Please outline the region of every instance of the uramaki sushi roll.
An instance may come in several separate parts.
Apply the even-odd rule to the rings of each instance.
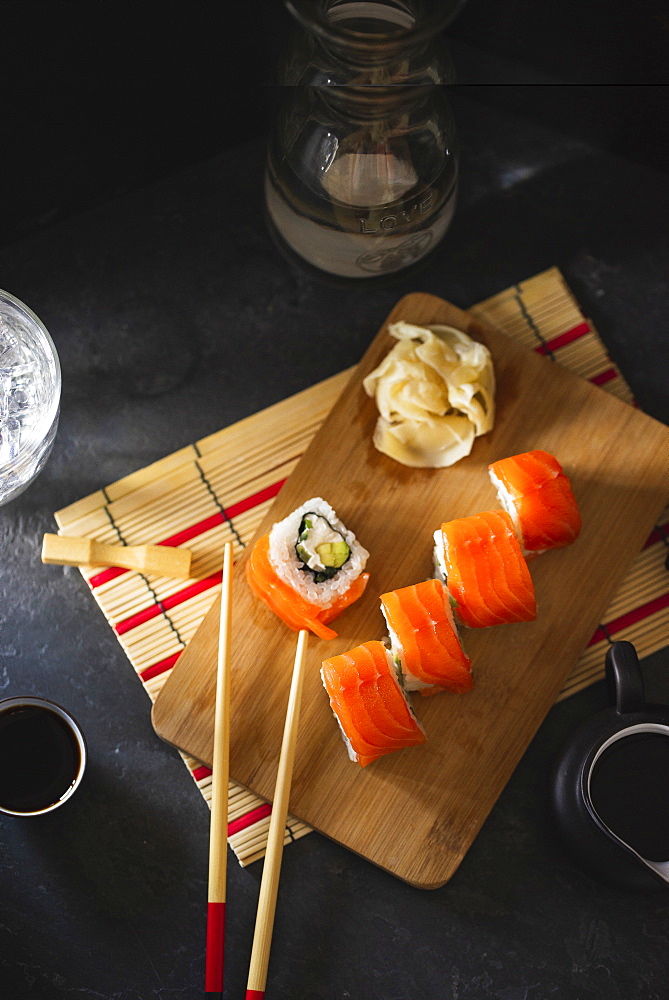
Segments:
[[[464,693],[472,688],[471,662],[462,648],[447,591],[442,581],[431,579],[381,595],[381,608],[387,624],[391,645],[391,653],[401,672],[404,689],[409,691],[418,690],[423,695],[430,695],[445,691]]]
[[[510,517],[504,510],[495,510],[446,522],[435,533],[435,562],[445,579],[448,590],[455,603],[455,614],[464,625],[475,628],[535,620],[537,613],[536,601],[533,583]]]
[[[321,498],[312,498],[273,526],[268,534],[258,539],[246,563],[247,580],[253,592],[293,630],[307,629],[325,640],[335,637],[337,633],[327,625],[364,592],[369,576],[363,572],[369,554],[339,519],[331,506]]]
[[[403,748],[419,745],[426,741],[425,733],[413,714],[399,680],[390,652],[382,642],[373,639],[347,652],[322,661],[321,677],[351,760],[363,767],[383,756]]]
[[[541,450],[535,450],[493,462],[488,468],[491,480],[497,491],[499,502],[511,517],[525,553],[538,554],[545,551],[569,545],[578,537],[581,529],[581,516],[569,481],[557,459],[551,454]]]

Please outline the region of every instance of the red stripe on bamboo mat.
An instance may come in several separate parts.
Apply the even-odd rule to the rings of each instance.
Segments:
[[[162,660],[155,663],[139,672],[140,677],[144,682],[163,673],[172,668],[181,654],[181,650]]]
[[[204,765],[200,766],[195,768],[191,772],[195,780],[199,781],[212,776],[212,769]]]
[[[583,322],[569,330],[547,341],[543,344],[535,348],[536,353],[545,354],[559,349],[587,334],[592,332],[590,327],[587,322]]]
[[[93,589],[111,581],[116,578],[129,572],[129,570],[117,567],[110,567],[106,569],[88,579],[89,586]]]
[[[117,623],[114,628],[117,634],[121,635],[142,624],[158,616],[162,613],[220,584],[223,572],[219,571],[211,576],[203,579],[171,595],[158,603],[153,604],[139,612]]]
[[[191,526],[178,532],[158,543],[159,545],[175,546],[179,546],[225,522],[225,516],[223,512],[218,512]]]
[[[275,497],[279,492],[286,481],[286,477],[257,492],[252,496],[226,508],[227,517],[231,519],[259,505],[267,500]]]
[[[657,525],[657,527],[652,531],[643,547],[644,549],[666,538],[669,542],[669,522],[665,522],[664,524]]]
[[[615,633],[664,609],[669,607],[669,592],[668,592],[620,616],[596,630],[588,644],[590,646],[607,638],[610,634]]]
[[[241,514],[277,496],[285,482],[285,478],[228,507],[173,535],[154,544],[166,546],[179,546]],[[89,578],[89,586],[93,589],[111,581],[128,572],[130,570],[115,567],[111,567]]]
[[[228,837],[229,837],[243,830],[265,818],[271,814],[272,808],[268,802],[255,808],[249,812],[228,824]]]
[[[241,500],[236,503],[192,526],[181,531],[158,543],[162,545],[178,546],[235,517],[277,496],[277,495],[287,479],[284,478]]]
[[[589,381],[594,384],[600,386],[610,381],[618,376],[618,372],[613,368],[609,368],[591,378]]]

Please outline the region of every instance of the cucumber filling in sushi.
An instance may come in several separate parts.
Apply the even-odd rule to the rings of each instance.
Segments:
[[[295,552],[305,572],[312,572],[315,583],[320,583],[333,578],[336,574],[349,559],[351,554],[351,549],[342,533],[332,526],[324,516],[310,510],[302,516]]]
[[[324,609],[330,607],[348,591],[364,570],[369,554],[356,538],[355,534],[346,528],[333,508],[323,498],[315,497],[307,501],[281,521],[274,524],[269,535],[269,560],[278,576],[308,602]]]

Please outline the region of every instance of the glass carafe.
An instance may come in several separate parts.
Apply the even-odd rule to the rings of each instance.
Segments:
[[[380,0],[375,2],[324,0],[287,0],[304,27],[287,49],[282,65],[283,101],[269,142],[265,194],[269,225],[281,246],[318,269],[343,278],[372,278],[397,272],[418,261],[437,245],[449,226],[455,206],[458,165],[454,122],[449,105],[446,83],[452,79],[450,64],[437,33],[455,4],[431,5],[424,0]]]

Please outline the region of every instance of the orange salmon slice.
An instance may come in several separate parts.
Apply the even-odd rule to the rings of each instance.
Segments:
[[[439,580],[432,579],[381,595],[381,604],[393,642],[393,647],[400,657],[403,672],[422,684],[430,685],[429,689],[418,687],[422,694],[433,694],[441,690],[462,693],[472,689],[471,662],[465,653],[460,642],[450,606],[448,592]]]
[[[533,583],[510,517],[504,510],[494,510],[447,522],[441,526],[448,588],[457,605],[456,614],[465,625],[476,628],[508,623],[531,621],[536,618],[537,610]]]
[[[576,500],[569,480],[557,459],[546,451],[536,450],[500,460],[491,464],[489,470],[491,478],[498,491],[499,498],[511,515],[525,551],[534,553],[567,546],[577,538],[581,529],[581,518]]]
[[[351,752],[357,762],[363,767],[384,755],[403,748],[423,744],[427,737],[413,715],[397,678],[386,648],[380,641],[374,640],[365,643],[347,652],[323,661],[321,675],[332,709],[351,748]]]

